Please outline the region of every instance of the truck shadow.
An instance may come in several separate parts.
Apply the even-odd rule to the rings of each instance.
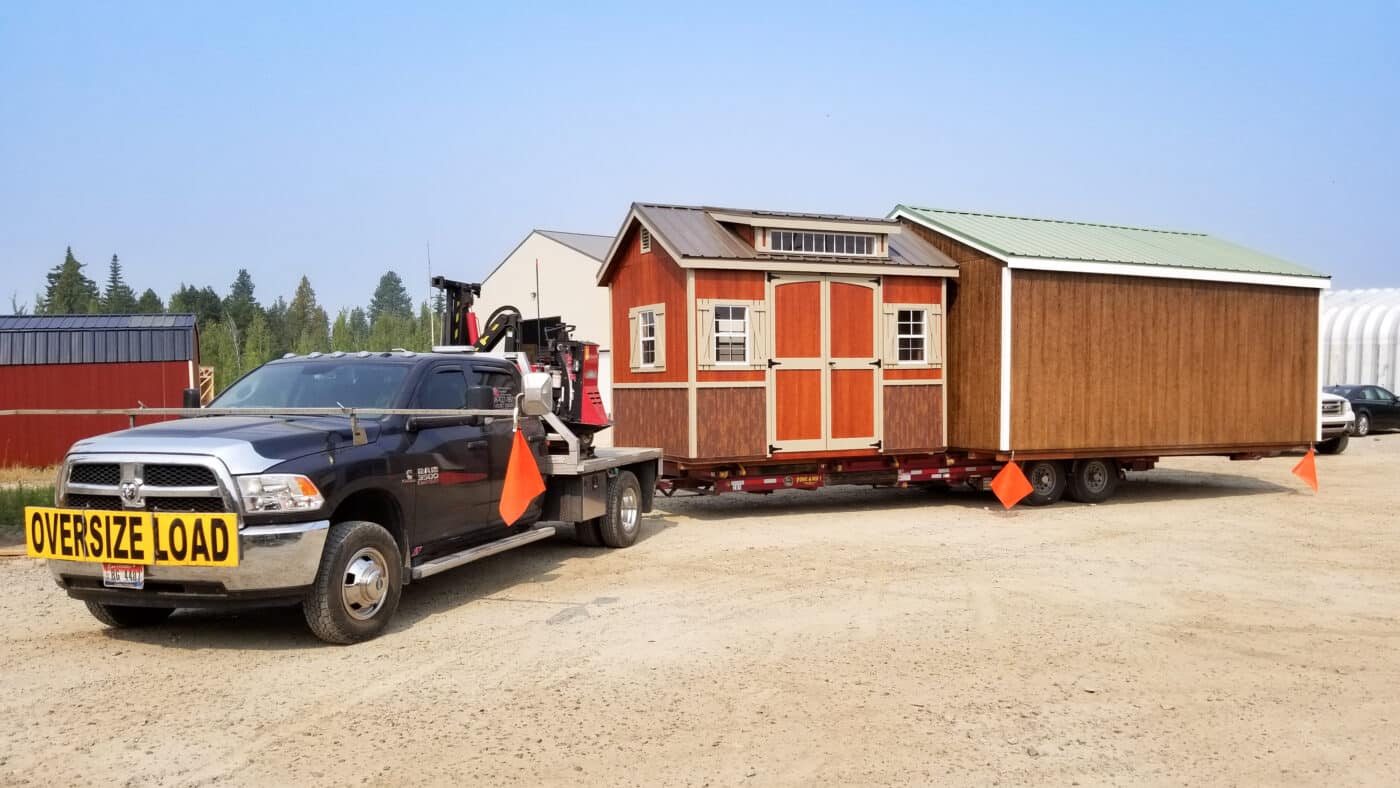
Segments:
[[[991,492],[937,487],[904,489],[837,486],[814,491],[785,490],[766,495],[731,493],[714,496],[689,496],[657,499],[657,507],[664,514],[679,515],[705,521],[727,520],[752,515],[768,516],[834,514],[875,510],[890,511],[945,506],[966,510],[990,509],[1000,511],[1002,506]],[[1248,476],[1170,469],[1156,469],[1149,472],[1128,474],[1111,500],[1094,507],[1116,507],[1182,501],[1297,492],[1292,488]],[[1048,508],[1089,508],[1083,504],[1066,499]]]
[[[575,543],[572,528],[566,525],[550,538],[413,583],[403,589],[399,608],[384,635],[403,631],[428,618],[532,584],[553,582],[566,562],[603,556],[611,549],[585,547]],[[336,648],[315,638],[306,627],[300,606],[228,610],[180,610],[165,622],[152,628],[103,629],[105,637],[115,641],[191,650],[208,649],[250,651],[267,651]],[[644,543],[673,525],[654,513],[643,518],[638,544]],[[513,594],[510,604],[525,601]],[[563,603],[551,602],[555,607],[568,608]],[[582,605],[599,600],[582,600]]]

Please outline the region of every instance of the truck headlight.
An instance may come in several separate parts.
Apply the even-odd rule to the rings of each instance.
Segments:
[[[245,511],[251,513],[314,510],[324,505],[324,499],[315,484],[306,476],[293,474],[266,474],[236,477]]]
[[[1353,410],[1352,405],[1349,400],[1344,400],[1343,405],[1343,412],[1348,415],[1353,415]]]

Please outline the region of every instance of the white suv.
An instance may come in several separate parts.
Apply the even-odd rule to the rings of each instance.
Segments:
[[[1323,454],[1339,454],[1345,450],[1349,441],[1349,436],[1354,429],[1355,417],[1351,404],[1346,398],[1326,392],[1321,393],[1321,417],[1323,441],[1317,444],[1317,451]]]

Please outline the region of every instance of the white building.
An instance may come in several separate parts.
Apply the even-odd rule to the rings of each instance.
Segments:
[[[1400,391],[1400,288],[1324,291],[1321,322],[1322,372],[1324,385],[1349,384],[1366,384],[1377,385],[1392,391]]]
[[[483,281],[475,310],[483,324],[494,310],[505,305],[515,306],[525,318],[557,316],[575,327],[573,338],[596,342],[600,347],[600,388],[606,410],[612,414],[611,322],[608,289],[597,285],[596,274],[613,241],[613,236],[537,230],[531,232]],[[611,430],[598,435],[600,445],[607,445]]]

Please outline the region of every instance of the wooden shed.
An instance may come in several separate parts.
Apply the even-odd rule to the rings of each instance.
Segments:
[[[1188,454],[1264,454],[1313,442],[1319,438],[1319,292],[1330,285],[1326,275],[1204,234],[924,209],[900,205],[890,216],[957,262],[959,273],[948,297],[949,448],[999,457],[1040,458]]]
[[[944,358],[946,283],[959,275],[954,260],[903,222],[886,219],[634,203],[599,271],[599,284],[609,287],[615,353],[613,394],[616,444],[662,446],[668,461],[695,464],[790,458],[937,452],[945,446]]]

